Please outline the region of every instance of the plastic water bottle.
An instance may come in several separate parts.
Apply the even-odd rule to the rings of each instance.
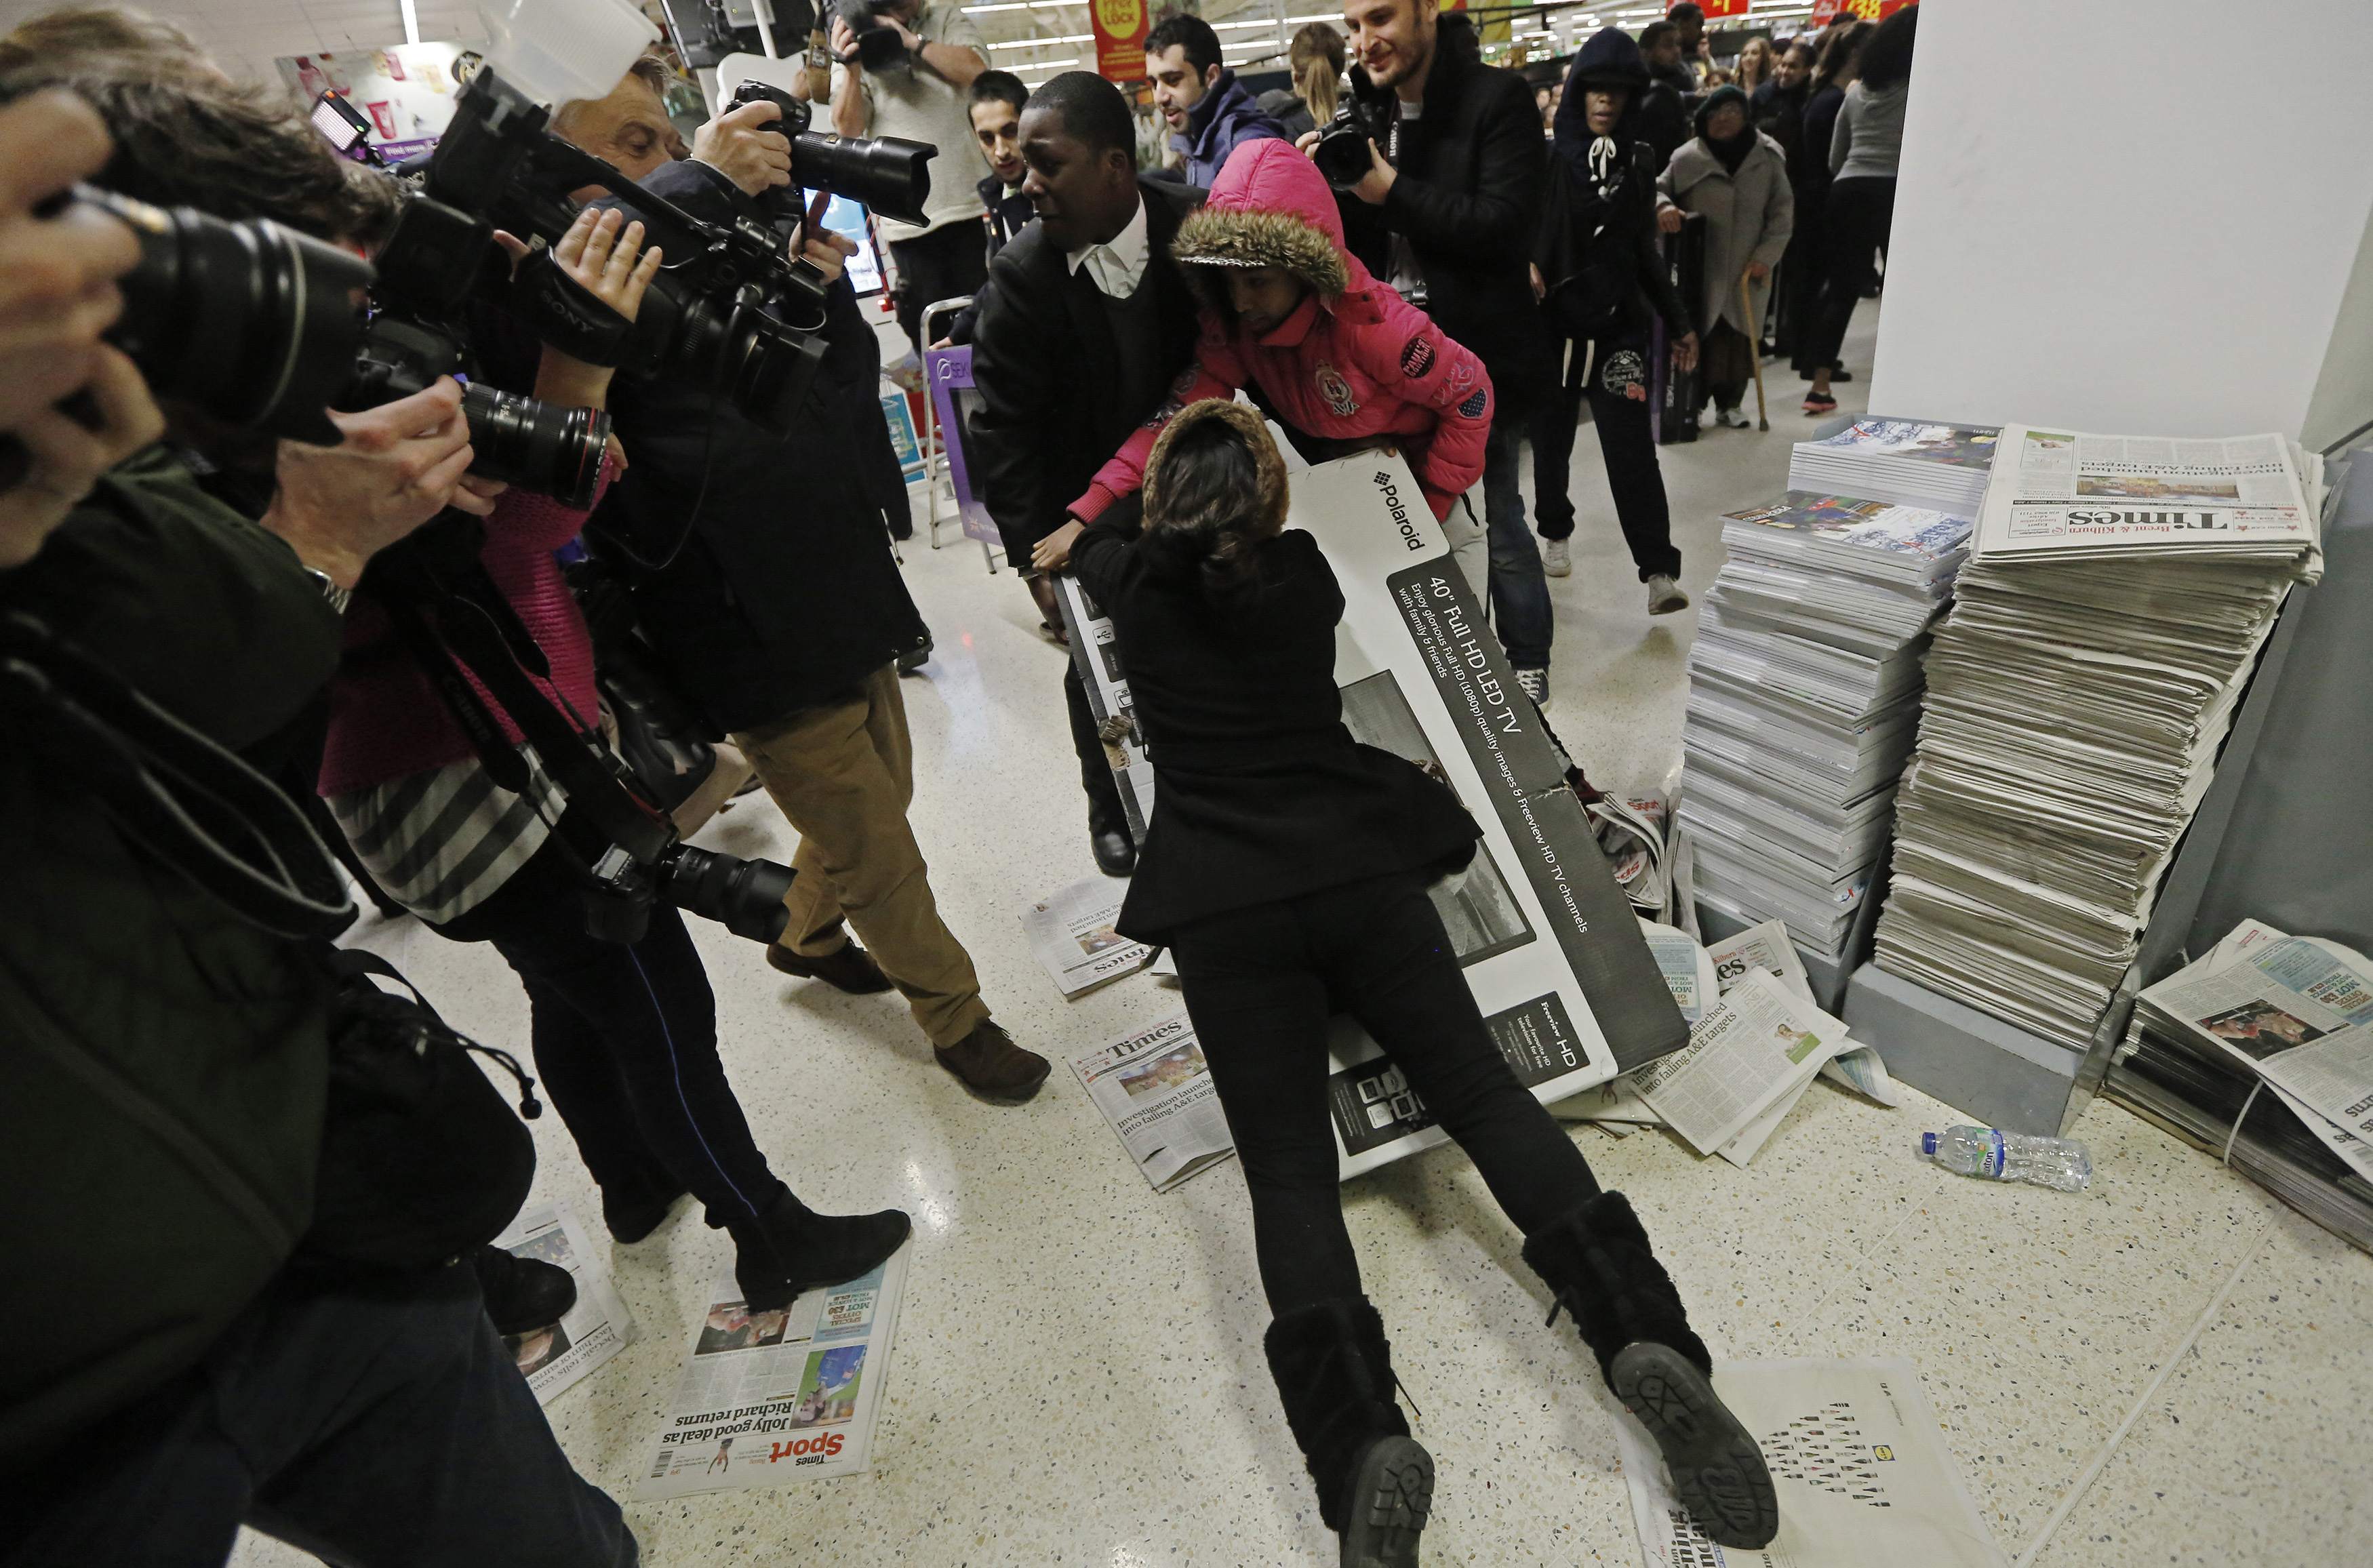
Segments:
[[[2022,1181],[2063,1191],[2080,1191],[2089,1185],[2093,1167],[2084,1144],[2068,1140],[2006,1133],[1991,1129],[1955,1125],[1942,1133],[1923,1133],[1920,1152],[1941,1166],[1963,1176],[1997,1180]]]

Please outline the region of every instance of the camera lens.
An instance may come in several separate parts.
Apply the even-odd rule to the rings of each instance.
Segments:
[[[827,189],[858,201],[886,217],[918,225],[928,222],[924,210],[929,190],[929,162],[939,151],[934,146],[894,137],[849,138],[810,133],[792,137],[791,185],[810,189]],[[882,29],[896,43],[895,34]]]
[[[563,407],[473,382],[464,385],[462,404],[473,454],[471,472],[554,497],[567,506],[582,509],[592,503],[611,421],[607,412],[578,407]]]
[[[1332,188],[1346,189],[1357,183],[1373,167],[1368,134],[1356,118],[1345,117],[1327,126],[1312,151],[1313,161]]]
[[[156,394],[186,402],[220,422],[320,444],[335,444],[341,436],[323,412],[350,375],[363,328],[355,291],[368,286],[373,270],[364,260],[263,219],[230,223],[188,208],[164,209],[85,186],[76,193],[124,222],[139,240],[140,261],[120,282],[125,310],[108,337],[134,360]]]
[[[676,843],[660,856],[654,879],[659,897],[685,913],[718,921],[734,934],[771,945],[788,925],[789,912],[784,900],[797,874],[790,867],[762,859],[746,860]]]

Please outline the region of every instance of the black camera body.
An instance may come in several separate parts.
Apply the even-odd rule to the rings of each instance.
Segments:
[[[924,209],[929,196],[929,161],[939,150],[930,145],[893,137],[848,138],[812,131],[812,109],[804,99],[754,80],[743,80],[730,101],[735,109],[759,100],[776,103],[782,116],[777,127],[792,142],[790,184],[772,190],[758,199],[760,206],[776,222],[801,218],[801,189],[824,190],[845,194],[888,217],[920,226],[928,221]],[[877,31],[899,48],[895,32],[881,28]]]
[[[593,861],[586,901],[588,932],[597,939],[630,945],[645,934],[650,908],[656,901],[719,923],[733,934],[772,946],[789,923],[789,909],[784,901],[797,874],[790,867],[762,859],[744,860],[672,842],[649,860],[639,860],[627,848],[614,845]]]
[[[1349,191],[1374,167],[1368,145],[1373,141],[1380,147],[1387,146],[1392,127],[1373,107],[1363,103],[1347,84],[1342,93],[1335,117],[1322,130],[1310,156],[1319,170],[1335,191]]]
[[[897,30],[874,21],[875,17],[896,9],[900,0],[843,0],[836,12],[849,27],[856,40],[851,60],[869,71],[882,71],[907,58],[906,45]]]

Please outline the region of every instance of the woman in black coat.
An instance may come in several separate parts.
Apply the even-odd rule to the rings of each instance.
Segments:
[[[1708,1354],[1625,1199],[1599,1189],[1572,1140],[1519,1082],[1490,1038],[1426,887],[1469,864],[1479,830],[1448,790],[1400,756],[1355,742],[1343,724],[1332,664],[1342,592],[1310,534],[1280,532],[1287,502],[1283,463],[1257,413],[1216,400],[1183,411],[1157,440],[1145,471],[1141,540],[1107,522],[1090,527],[1071,550],[1071,568],[1111,617],[1157,780],[1156,805],[1117,929],[1174,949],[1201,1050],[1228,1119],[1252,1201],[1259,1271],[1274,1316],[1265,1345],[1285,1410],[1348,1565],[1413,1564],[1432,1492],[1432,1462],[1399,1414],[1381,1319],[1365,1297],[1339,1203],[1338,1152],[1329,1115],[1328,1014],[1348,1012],[1384,1049],[1527,1235],[1524,1255],[1575,1318],[1611,1386],[1659,1439],[1693,1515],[1724,1544],[1762,1545],[1777,1531],[1777,1506],[1757,1445],[1712,1392]]]
[[[1685,372],[1695,364],[1698,344],[1689,309],[1673,287],[1659,247],[1655,221],[1657,168],[1651,145],[1639,135],[1639,100],[1650,79],[1639,46],[1619,29],[1608,27],[1591,38],[1574,58],[1553,125],[1553,151],[1534,272],[1549,322],[1574,344],[1558,405],[1534,426],[1537,512],[1549,572],[1566,576],[1574,520],[1567,476],[1580,403],[1589,400],[1617,516],[1654,615],[1673,613],[1690,603],[1677,584],[1682,559],[1671,541],[1669,510],[1651,425],[1648,363],[1653,311],[1666,325],[1676,368]]]

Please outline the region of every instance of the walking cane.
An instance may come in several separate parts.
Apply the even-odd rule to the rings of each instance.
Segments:
[[[1748,275],[1743,271],[1739,280],[1742,302],[1749,327],[1750,361],[1758,401],[1758,427],[1760,432],[1769,430],[1763,382],[1760,369],[1760,334],[1752,302]]]

